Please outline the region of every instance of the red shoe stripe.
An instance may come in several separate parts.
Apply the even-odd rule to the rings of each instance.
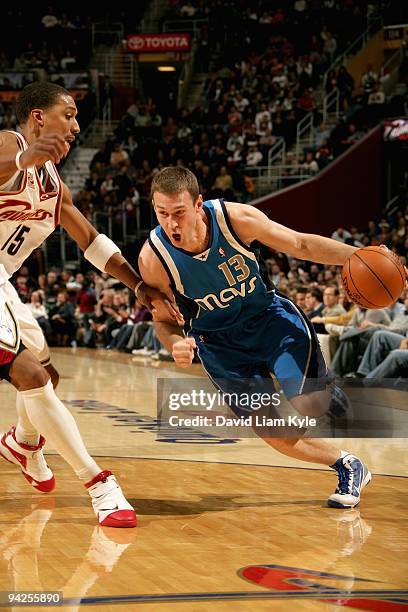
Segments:
[[[47,493],[52,491],[55,487],[55,478],[53,475],[51,479],[44,481],[38,481],[36,480],[26,472],[22,471],[23,475],[30,484],[36,489],[41,492]]]
[[[45,438],[41,435],[40,434],[40,439],[38,445],[30,445],[17,441],[16,437],[15,436],[15,427],[14,425],[6,435],[11,435],[15,441],[22,449],[34,452],[40,449],[44,446],[45,442]]]
[[[113,512],[104,519],[100,524],[102,526],[114,527],[119,528],[131,528],[136,527],[137,523],[137,519],[136,514],[134,510],[119,510]]]
[[[17,460],[22,467],[26,468],[27,463],[27,459],[24,455],[19,453],[9,446],[6,441],[6,436],[7,438],[8,433],[5,433],[2,438],[1,440],[1,444],[7,448],[7,449]]]
[[[9,446],[6,441],[6,437],[10,434],[12,434],[12,430],[9,432],[4,434],[1,439],[1,443],[10,453],[19,463],[21,467],[21,471],[23,475],[30,484],[36,489],[42,492],[47,493],[52,491],[55,487],[55,478],[53,475],[52,478],[45,481],[38,481],[22,469],[27,467],[27,457],[19,453]],[[13,465],[17,465],[8,458],[2,453],[0,448],[0,456]],[[28,445],[24,445],[31,449],[38,450],[39,446],[33,447],[28,447]]]
[[[88,488],[112,475],[112,472],[108,470],[103,470],[105,471],[102,471],[98,474],[90,481],[87,483],[85,483],[85,487]]]

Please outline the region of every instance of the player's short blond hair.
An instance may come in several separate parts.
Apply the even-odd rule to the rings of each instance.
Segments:
[[[200,192],[198,182],[196,177],[189,169],[178,166],[176,167],[165,167],[156,174],[154,176],[151,186],[151,198],[153,202],[154,193],[157,192],[168,194],[178,194],[185,190],[190,194],[194,203],[197,199]]]

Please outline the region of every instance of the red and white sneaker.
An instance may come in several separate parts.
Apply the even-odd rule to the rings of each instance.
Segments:
[[[0,435],[0,454],[4,459],[13,464],[20,466],[23,475],[30,484],[37,490],[44,493],[51,492],[55,487],[55,479],[53,474],[46,462],[42,450],[46,440],[41,436],[38,445],[33,446],[17,442],[15,435],[15,427],[12,427],[9,432]]]
[[[89,482],[85,485],[88,490],[92,500],[92,504],[100,525],[107,527],[119,527],[123,528],[136,527],[137,519],[135,511],[125,498],[121,489],[116,480],[115,476],[109,471],[102,471]]]

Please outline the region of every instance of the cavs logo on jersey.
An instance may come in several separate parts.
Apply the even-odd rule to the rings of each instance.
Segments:
[[[31,210],[31,206],[28,202],[24,202],[19,200],[7,200],[7,201],[0,203],[0,222],[7,221],[42,221],[52,217],[52,213],[40,208],[35,210]]]
[[[221,247],[220,246],[218,250],[219,253],[222,257],[226,257],[226,254],[223,248]]]

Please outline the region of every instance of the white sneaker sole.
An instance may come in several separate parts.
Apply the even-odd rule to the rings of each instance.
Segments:
[[[360,495],[356,500],[355,502],[345,503],[337,500],[343,497],[339,494],[335,494],[329,498],[327,503],[329,507],[342,508],[352,508],[356,506],[360,503],[361,497],[361,493],[365,487],[369,484],[372,478],[371,472],[367,470],[367,473],[362,483],[360,491]],[[335,495],[338,499],[332,499]],[[343,496],[346,497],[348,496]]]

